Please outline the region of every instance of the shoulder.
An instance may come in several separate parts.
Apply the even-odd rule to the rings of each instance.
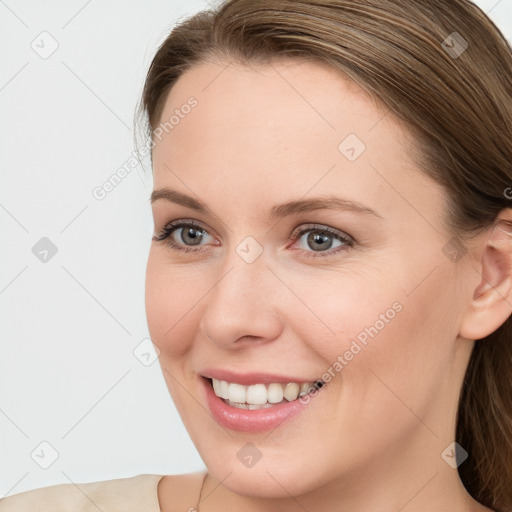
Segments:
[[[96,512],[100,509],[104,512],[133,511],[160,512],[157,491],[158,483],[165,475],[147,474],[141,474],[132,477],[85,483],[66,483],[30,490],[0,499],[0,512],[20,512],[24,511],[39,512]]]

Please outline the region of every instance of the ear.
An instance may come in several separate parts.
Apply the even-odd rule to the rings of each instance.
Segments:
[[[507,209],[500,213],[494,224],[483,236],[487,238],[484,243],[480,265],[481,281],[474,290],[473,297],[463,317],[460,328],[459,335],[467,339],[478,340],[486,337],[500,327],[512,313],[512,209]]]

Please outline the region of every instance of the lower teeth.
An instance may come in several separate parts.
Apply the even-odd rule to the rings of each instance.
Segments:
[[[233,402],[227,399],[223,399],[224,403],[225,403],[233,407],[244,409],[254,410],[259,409],[269,408],[273,406],[279,404],[271,404],[267,402],[268,403],[262,404],[252,404]],[[282,403],[287,401],[283,399],[283,401],[278,403]]]

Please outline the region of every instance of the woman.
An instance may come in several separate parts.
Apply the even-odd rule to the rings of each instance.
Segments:
[[[512,511],[512,208],[512,50],[500,32],[478,7],[466,0],[308,0],[233,0],[181,23],[160,47],[149,69],[142,100],[151,136],[142,153],[152,152],[154,188],[151,198],[155,228],[147,269],[146,306],[149,328],[171,396],[208,470],[207,474],[149,475],[80,485],[64,484],[22,493],[2,500],[2,510],[41,510],[252,511],[333,510],[368,511]]]

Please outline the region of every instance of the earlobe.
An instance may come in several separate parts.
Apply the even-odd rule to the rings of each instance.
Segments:
[[[461,323],[459,335],[467,339],[478,340],[486,337],[500,327],[512,313],[512,221],[511,210],[507,210],[508,215],[500,215],[491,229],[482,252],[480,271],[481,279],[474,291],[472,299],[465,313]]]

